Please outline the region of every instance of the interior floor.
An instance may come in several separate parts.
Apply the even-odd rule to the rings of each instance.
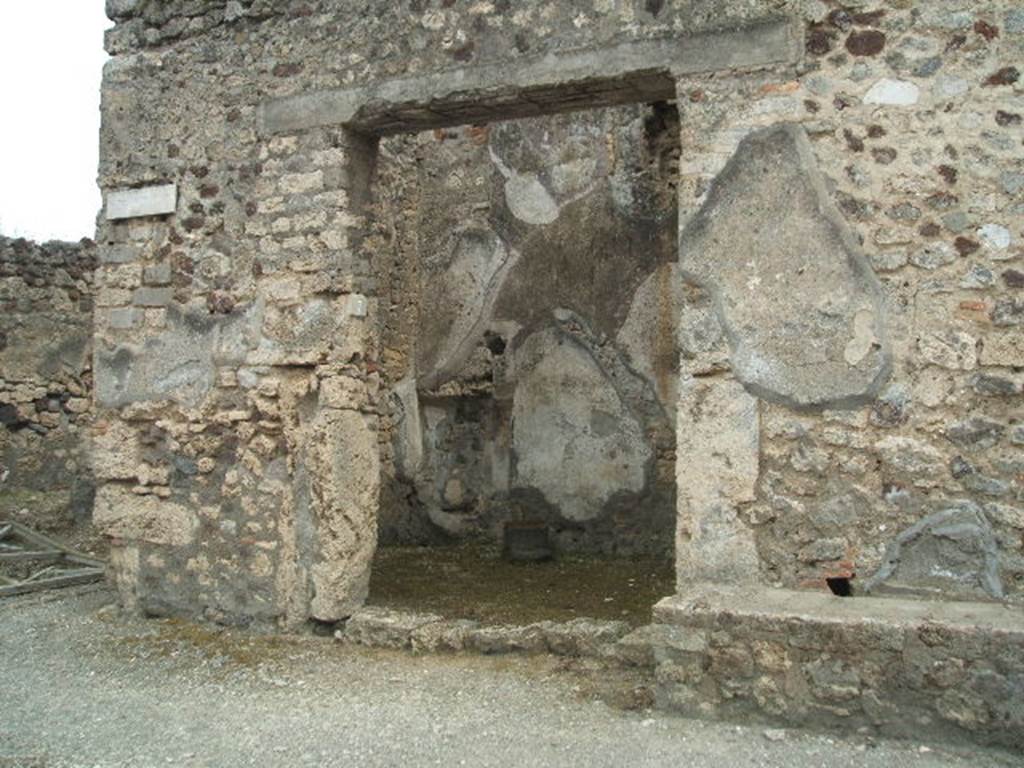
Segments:
[[[487,624],[526,624],[544,620],[563,621],[581,617],[624,621],[636,627],[649,622],[653,603],[674,592],[674,570],[671,560],[650,558],[565,555],[550,561],[535,563],[508,562],[501,557],[498,548],[488,544],[466,543],[452,546],[416,547],[381,547],[376,554],[371,575],[369,605],[439,614],[450,619],[471,619]]]

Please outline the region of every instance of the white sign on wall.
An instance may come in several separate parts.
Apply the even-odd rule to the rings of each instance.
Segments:
[[[132,189],[123,189],[108,191],[106,199],[106,219],[117,220],[147,216],[172,214],[176,211],[177,197],[177,185],[173,183]]]

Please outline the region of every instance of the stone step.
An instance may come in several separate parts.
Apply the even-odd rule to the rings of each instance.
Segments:
[[[617,658],[613,647],[631,631],[629,625],[620,621],[605,621],[583,618],[562,622],[546,621],[525,625],[481,625],[475,621],[446,619],[435,614],[410,612],[380,607],[367,607],[359,610],[347,620],[344,628],[336,633],[336,638],[344,642],[374,647],[410,649],[417,652],[454,651],[474,651],[487,654],[516,653],[551,653],[555,655],[603,658]]]

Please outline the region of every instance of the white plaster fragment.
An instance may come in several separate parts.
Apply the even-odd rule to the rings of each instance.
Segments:
[[[529,224],[542,225],[552,223],[559,217],[559,206],[535,175],[515,173],[505,181],[505,197],[511,211],[515,217]]]
[[[863,97],[864,104],[871,104],[893,106],[911,106],[918,102],[920,94],[918,86],[908,81],[895,80],[887,78],[883,78],[874,84]]]
[[[853,335],[844,350],[844,358],[850,366],[856,366],[868,353],[877,339],[874,332],[875,318],[873,311],[867,309],[863,309],[857,312],[853,320]]]
[[[978,230],[978,234],[986,246],[999,250],[1005,250],[1010,246],[1012,239],[1010,231],[1006,228],[1000,225],[994,224],[988,224],[981,226]]]

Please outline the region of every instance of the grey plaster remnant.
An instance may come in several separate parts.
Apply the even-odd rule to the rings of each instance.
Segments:
[[[1000,599],[1005,595],[999,573],[999,555],[998,544],[987,518],[977,505],[968,501],[962,501],[946,509],[928,516],[901,533],[889,547],[882,565],[862,586],[864,592],[887,592],[933,594],[947,597],[959,594],[966,599],[982,597]]]
[[[711,292],[729,342],[734,373],[750,391],[767,400],[798,408],[851,408],[875,396],[890,373],[891,363],[882,290],[853,234],[829,196],[803,127],[787,124],[756,131],[745,138],[714,183],[701,210],[686,225],[680,236],[680,262],[683,275]]]
[[[171,214],[175,213],[177,202],[177,185],[173,183],[131,189],[111,190],[106,194],[106,219],[113,221],[139,217]]]
[[[739,29],[706,31],[680,38],[628,42],[601,49],[552,53],[508,67],[505,63],[483,65],[385,81],[369,87],[300,94],[267,102],[260,106],[260,124],[265,134],[284,133],[331,125],[347,125],[358,130],[380,134],[456,125],[483,119],[524,117],[590,107],[674,98],[676,77],[718,70],[735,70],[796,61],[800,54],[789,20],[768,19]]]
[[[677,264],[665,264],[653,272],[636,291],[629,312],[617,336],[617,341],[628,357],[631,367],[653,384],[665,414],[673,421],[678,389],[678,363],[679,351],[674,330],[683,309],[682,282],[678,277]]]
[[[435,310],[424,318],[425,325],[422,337],[425,341],[417,356],[418,376],[421,388],[431,388],[450,378],[469,357],[482,334],[505,277],[520,255],[494,233],[472,229],[459,234],[455,257],[450,271],[451,279],[442,286]]]
[[[222,318],[214,318],[204,311],[181,311],[172,305],[168,309],[168,327],[139,345],[126,344],[114,346],[100,343],[94,352],[94,369],[96,373],[96,401],[103,406],[119,406],[138,401],[154,401],[168,399],[189,405],[196,405],[214,385],[216,364],[228,362],[240,363],[244,361],[246,353],[256,345],[262,318],[259,306],[254,305],[240,314]]]
[[[513,407],[513,443],[517,459],[514,485],[536,488],[570,520],[581,521],[591,519],[600,514],[605,503],[617,492],[641,492],[645,483],[645,467],[652,454],[637,420],[622,401],[616,389],[585,348],[550,328],[533,335],[516,351],[516,367],[524,369],[515,391]]]
[[[415,477],[423,463],[424,457],[423,430],[416,379],[408,376],[392,388],[393,409],[392,418],[398,431],[396,442],[396,461],[399,469],[405,477]]]

